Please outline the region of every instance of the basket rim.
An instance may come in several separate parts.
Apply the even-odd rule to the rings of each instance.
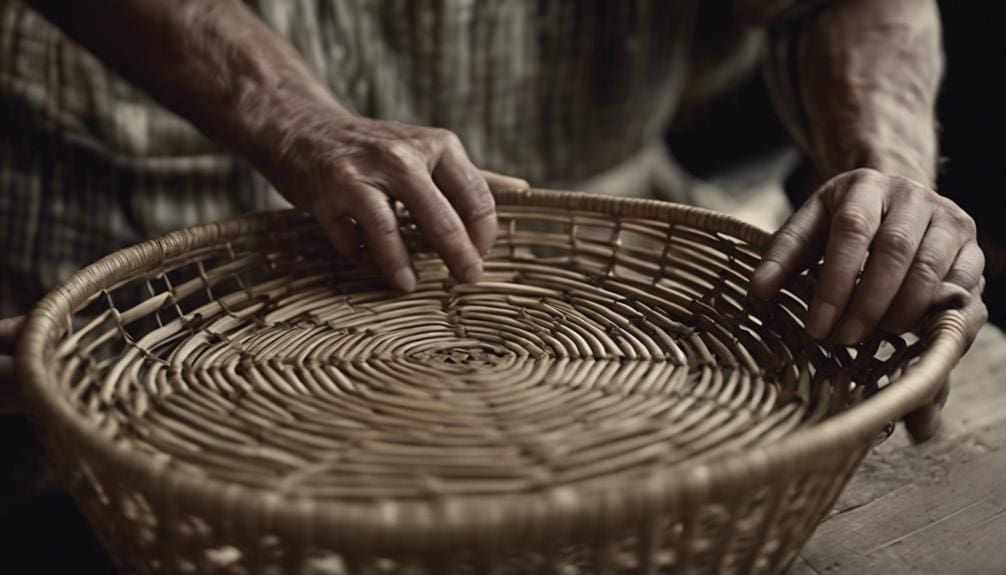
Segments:
[[[742,453],[729,452],[694,461],[670,473],[656,473],[641,482],[612,482],[583,494],[573,485],[540,492],[376,502],[317,500],[187,475],[140,453],[118,446],[100,434],[91,422],[74,410],[48,380],[44,351],[76,306],[98,289],[111,285],[129,273],[197,247],[271,228],[282,222],[307,221],[304,212],[288,210],[246,215],[181,230],[119,250],[82,269],[44,297],[31,312],[23,330],[16,361],[19,378],[37,425],[57,426],[77,440],[77,447],[122,478],[143,482],[162,503],[184,502],[179,507],[226,520],[244,534],[265,533],[301,537],[324,534],[325,541],[369,549],[390,546],[399,551],[424,552],[451,545],[458,540],[495,545],[593,529],[610,530],[712,497],[743,496],[745,484],[766,482],[822,467],[821,453],[835,454],[833,461],[862,454],[885,425],[931,400],[964,351],[964,320],[956,309],[941,312],[923,334],[931,344],[899,380],[871,398],[819,424]],[[647,218],[731,235],[760,250],[768,244],[770,233],[726,215],[701,208],[653,200],[543,189],[495,191],[498,204],[597,211],[624,217]]]

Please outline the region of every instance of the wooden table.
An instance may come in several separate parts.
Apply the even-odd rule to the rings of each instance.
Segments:
[[[997,328],[986,327],[952,376],[952,392],[944,413],[942,428],[930,442],[916,446],[911,444],[903,427],[870,453],[828,517],[820,526],[790,571],[790,575],[830,574],[912,574],[1006,574],[1006,338]]]

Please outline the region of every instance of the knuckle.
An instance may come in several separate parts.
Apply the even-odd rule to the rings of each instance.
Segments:
[[[944,210],[949,212],[953,212],[960,207],[953,201],[945,196],[939,194],[935,194],[933,201],[935,203],[936,207]]]
[[[833,229],[837,232],[848,236],[852,239],[859,240],[867,242],[871,240],[872,219],[868,213],[862,208],[847,208],[837,212],[833,218],[832,225]]]
[[[984,253],[972,244],[971,249],[967,246],[959,253],[956,260],[945,281],[956,284],[970,291],[973,288],[980,285],[984,277],[984,271],[986,264],[986,259]]]
[[[903,227],[894,227],[890,229],[885,229],[882,233],[878,234],[875,244],[875,251],[900,263],[909,262],[914,255],[916,244],[910,231]]]
[[[937,257],[933,254],[928,252],[918,254],[913,264],[912,273],[915,278],[919,281],[929,285],[934,285],[943,280],[942,275],[944,272],[939,264]]]
[[[988,262],[985,253],[980,249],[975,249],[975,268],[978,272],[979,280],[984,279],[984,273],[983,273],[986,268]]]
[[[966,233],[968,237],[973,237],[977,235],[977,226],[973,217],[963,210],[957,209],[954,214],[955,223]]]
[[[381,140],[373,144],[373,153],[379,160],[395,169],[407,169],[413,167],[417,155],[417,151],[414,146],[407,141],[399,139]]]
[[[429,131],[429,137],[433,140],[439,143],[452,146],[456,145],[461,146],[461,141],[458,135],[454,132],[450,130],[441,128],[431,128]]]
[[[849,172],[849,177],[853,179],[857,183],[862,183],[876,180],[885,176],[882,173],[872,168],[860,167],[862,168],[857,168]]]
[[[361,174],[356,160],[350,156],[342,156],[332,160],[328,168],[329,176],[338,184],[346,184],[354,181],[359,178]]]
[[[773,244],[782,244],[787,243],[801,245],[808,243],[809,239],[806,234],[806,233],[796,228],[797,227],[787,225],[779,229],[775,235]]]
[[[929,187],[922,184],[910,178],[900,175],[895,174],[886,176],[890,181],[895,189],[903,193],[910,193],[917,196],[921,189],[927,196],[936,195],[934,191]]]
[[[381,206],[377,206],[368,209],[362,212],[359,219],[368,234],[373,237],[383,237],[399,233],[397,219],[391,211]]]
[[[959,286],[969,291],[976,286],[980,284],[983,276],[980,267],[976,270],[958,267],[950,272],[946,277],[945,281]]]
[[[477,189],[468,193],[469,197],[474,198],[470,206],[465,209],[462,215],[466,221],[481,221],[495,219],[496,215],[495,203],[492,197],[486,190],[481,189]]]
[[[974,236],[977,232],[976,222],[972,216],[953,201],[943,196],[938,196],[937,207],[950,221],[956,230],[962,231],[969,236]]]

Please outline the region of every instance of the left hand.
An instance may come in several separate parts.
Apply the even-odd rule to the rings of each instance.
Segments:
[[[833,335],[842,345],[854,345],[878,328],[898,334],[915,328],[932,307],[961,307],[966,321],[966,346],[971,343],[988,316],[981,296],[984,256],[977,244],[975,221],[956,204],[924,185],[904,177],[886,175],[871,169],[858,169],[838,175],[823,185],[776,233],[751,279],[750,295],[763,300],[773,297],[789,279],[823,256],[824,260],[806,319],[807,333],[820,340]],[[934,417],[928,416],[921,429],[910,429],[915,437],[928,436],[935,430]]]

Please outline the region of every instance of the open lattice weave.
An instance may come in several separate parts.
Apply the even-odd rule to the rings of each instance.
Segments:
[[[80,272],[42,303],[31,318],[21,361],[49,446],[79,503],[122,568],[142,572],[435,574],[745,572],[777,572],[791,562],[883,426],[925,400],[960,355],[960,325],[953,312],[940,316],[921,339],[878,334],[855,350],[819,344],[804,334],[802,322],[814,274],[805,274],[772,303],[752,304],[745,289],[766,234],[711,212],[656,202],[544,191],[499,194],[500,235],[478,284],[456,284],[405,218],[402,227],[415,252],[420,287],[408,296],[391,292],[370,262],[339,259],[312,220],[296,212],[260,215],[187,230],[122,251]]]

